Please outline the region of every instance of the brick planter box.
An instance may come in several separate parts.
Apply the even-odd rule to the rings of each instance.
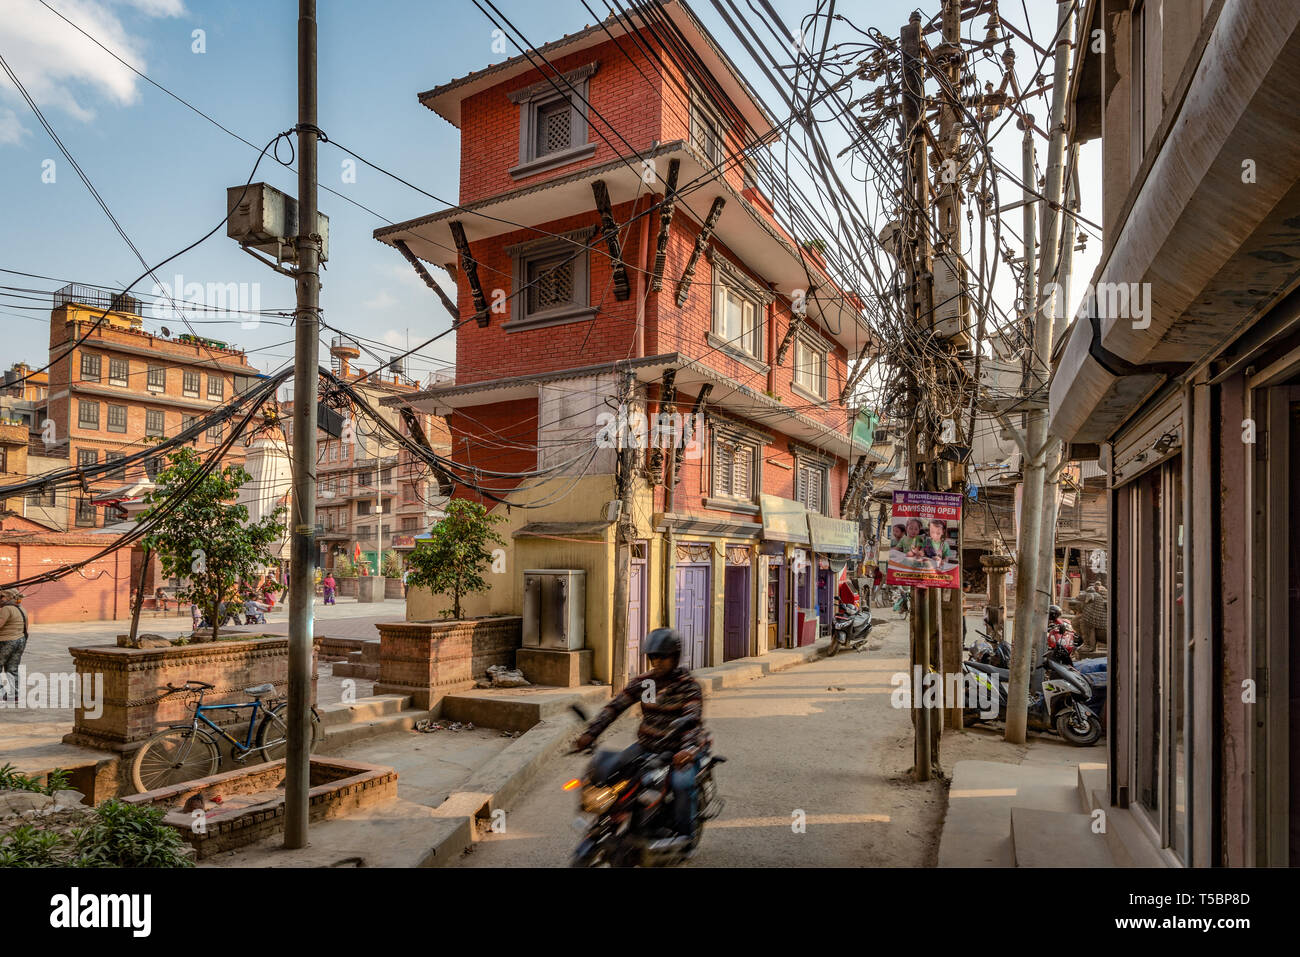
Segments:
[[[102,675],[103,700],[100,716],[91,718],[83,708],[76,708],[73,731],[62,739],[67,743],[113,751],[129,751],[160,728],[177,723],[189,723],[191,695],[162,696],[168,683],[180,685],[190,678],[216,685],[205,697],[204,705],[241,702],[249,699],[242,689],[267,682],[274,684],[276,697],[286,694],[288,683],[288,639],[285,635],[144,649],[103,646],[70,648],[76,670],[84,683],[96,675]],[[248,721],[248,710],[219,713],[231,722]],[[315,703],[318,640],[312,663],[312,698]]]
[[[403,598],[405,595],[405,589],[400,577],[390,577],[385,580],[385,586],[384,597],[391,599],[396,598]]]
[[[385,588],[386,578],[379,576],[363,576],[356,579],[356,595],[358,602],[365,603],[378,601],[382,602],[385,597]]]
[[[177,829],[185,841],[195,847],[198,860],[253,843],[283,831],[285,761],[281,759],[123,798],[126,803],[162,807],[168,810],[163,822]],[[352,811],[396,798],[398,774],[391,768],[333,758],[311,757],[310,764],[309,820],[314,822],[342,816]],[[202,795],[205,808],[202,833],[196,831],[194,814],[182,809],[194,795]],[[211,801],[216,795],[222,798],[221,805]]]
[[[522,643],[522,618],[516,615],[457,621],[408,622],[377,625],[380,635],[379,676],[372,694],[411,694],[413,707],[432,710],[444,696],[472,688],[477,679],[484,677],[490,665],[514,666],[515,653]]]

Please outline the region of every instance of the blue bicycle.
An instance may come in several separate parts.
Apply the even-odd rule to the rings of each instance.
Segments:
[[[131,768],[134,787],[141,793],[208,776],[217,772],[221,764],[221,750],[217,736],[230,743],[233,762],[242,763],[254,754],[269,762],[283,757],[287,748],[288,727],[285,702],[264,703],[262,699],[274,693],[274,686],[269,683],[243,689],[253,700],[237,703],[205,706],[202,699],[215,685],[190,679],[179,687],[168,683],[164,697],[179,693],[198,694],[190,724],[167,727],[148,739],[135,754]],[[245,709],[251,709],[245,740],[237,739],[207,716],[212,712]],[[315,707],[311,711],[311,737],[309,752],[321,741],[321,722]]]

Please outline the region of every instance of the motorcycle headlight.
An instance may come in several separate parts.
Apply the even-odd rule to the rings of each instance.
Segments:
[[[628,781],[621,781],[614,785],[607,787],[598,787],[589,785],[584,788],[581,801],[582,811],[599,814],[611,807],[618,796],[628,785]]]

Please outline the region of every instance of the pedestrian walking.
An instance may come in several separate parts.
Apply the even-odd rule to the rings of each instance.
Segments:
[[[20,693],[18,670],[28,639],[28,620],[19,603],[23,596],[15,590],[7,589],[0,592],[0,700],[19,700]]]
[[[402,574],[401,578],[403,589],[403,594],[405,598],[407,596],[408,588],[409,569],[404,568]]]
[[[337,584],[331,572],[323,579],[322,584],[324,596],[324,603],[328,605],[335,605],[335,592]]]

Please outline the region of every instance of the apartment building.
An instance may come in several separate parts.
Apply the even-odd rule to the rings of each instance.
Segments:
[[[447,417],[461,495],[483,501],[502,518],[507,560],[490,574],[491,592],[469,603],[470,613],[521,611],[526,568],[573,568],[587,571],[586,640],[596,677],[609,681],[613,672],[614,517],[619,493],[608,419],[625,391],[630,418],[672,413],[702,424],[678,450],[638,449],[632,492],[635,531],[629,599],[628,668],[639,666],[639,641],[651,627],[674,623],[686,638],[685,664],[694,668],[812,639],[817,611],[829,616],[832,580],[861,549],[858,525],[839,518],[850,461],[869,450],[855,446],[844,394],[849,366],[872,342],[860,302],[840,291],[810,237],[794,237],[775,218],[771,197],[780,184],[754,140],[773,131],[774,122],[733,64],[684,2],[662,3],[663,29],[636,31],[615,17],[420,94],[420,103],[461,131],[459,206],[375,231],[376,238],[447,270],[458,284],[456,381],[385,402]],[[412,598],[413,616],[434,615]]]
[[[240,351],[221,342],[185,334],[171,338],[145,332],[138,299],[118,297],[97,289],[69,284],[55,293],[50,325],[50,364],[45,437],[51,453],[65,454],[71,467],[85,467],[115,461],[148,448],[156,440],[172,436],[252,386],[261,374]],[[145,466],[111,472],[67,502],[67,526],[80,528],[102,527],[121,518],[121,510],[103,493],[152,478],[163,463],[160,457],[147,460]],[[195,443],[201,452],[213,449],[225,440],[229,423],[221,423],[207,430]],[[244,447],[236,443],[228,457],[229,462],[242,461]]]

